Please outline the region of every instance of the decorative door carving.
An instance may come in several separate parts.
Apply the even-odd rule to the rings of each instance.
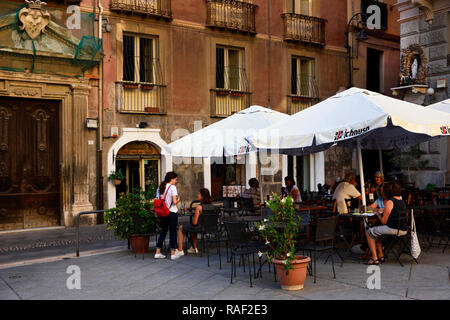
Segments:
[[[59,103],[52,101],[0,98],[0,230],[49,226],[60,225],[60,215],[59,164]]]

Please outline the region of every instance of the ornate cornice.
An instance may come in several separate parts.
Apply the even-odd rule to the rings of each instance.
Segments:
[[[411,0],[411,3],[415,6],[421,9],[422,12],[424,13],[426,21],[431,25],[434,18],[433,7],[432,1],[426,0]]]

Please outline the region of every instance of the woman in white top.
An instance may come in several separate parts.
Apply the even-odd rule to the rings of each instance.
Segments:
[[[161,249],[168,231],[170,231],[170,233],[171,261],[179,258],[175,251],[177,247],[178,208],[177,205],[179,201],[176,185],[179,176],[174,172],[168,172],[166,175],[164,180],[158,188],[156,197],[163,199],[165,195],[165,203],[170,212],[168,216],[164,218],[160,217],[161,228],[161,232],[157,242],[157,246],[155,255],[155,259],[163,259],[166,257],[161,253]]]
[[[292,197],[294,202],[302,202],[302,201],[299,188],[296,186],[294,178],[290,176],[288,176],[284,179],[286,187],[287,195]]]

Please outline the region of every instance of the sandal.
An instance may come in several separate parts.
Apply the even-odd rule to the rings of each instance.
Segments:
[[[379,259],[373,260],[375,259],[371,258],[366,262],[364,263],[367,265],[378,265],[380,264]]]
[[[385,261],[384,255],[383,257],[379,257],[378,260],[382,265]]]

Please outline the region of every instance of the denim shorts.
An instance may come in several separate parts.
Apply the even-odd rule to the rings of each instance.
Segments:
[[[369,236],[376,241],[379,237],[383,236],[388,235],[397,235],[401,236],[406,235],[407,231],[397,230],[399,229],[393,229],[389,227],[386,225],[382,225],[380,226],[376,226],[368,229]]]

